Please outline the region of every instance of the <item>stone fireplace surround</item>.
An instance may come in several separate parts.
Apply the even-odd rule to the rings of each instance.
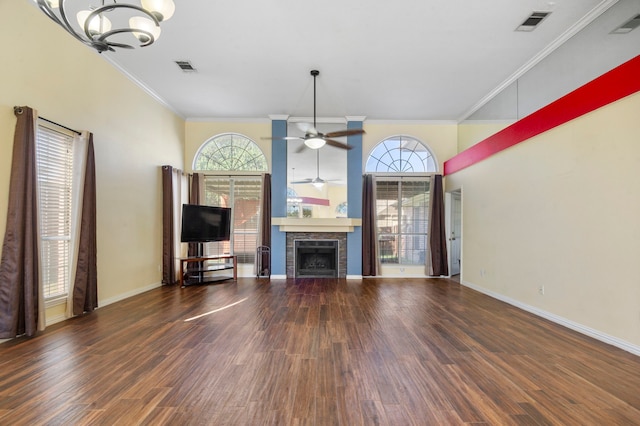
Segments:
[[[286,278],[295,278],[294,240],[338,240],[338,278],[345,278],[347,269],[347,237],[345,232],[286,232]]]

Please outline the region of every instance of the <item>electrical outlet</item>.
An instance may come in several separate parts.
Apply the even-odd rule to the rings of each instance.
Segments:
[[[539,285],[538,292],[540,295],[544,295],[545,294],[545,290],[544,285],[541,285],[540,287]]]

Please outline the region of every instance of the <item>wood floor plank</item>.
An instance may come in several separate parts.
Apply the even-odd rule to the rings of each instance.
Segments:
[[[0,425],[272,425],[519,425],[566,424],[577,425],[640,424],[640,358],[539,318],[445,279],[284,279],[264,280],[243,278],[209,286],[162,287],[101,308],[91,314],[61,322],[31,338],[19,338],[0,344]]]

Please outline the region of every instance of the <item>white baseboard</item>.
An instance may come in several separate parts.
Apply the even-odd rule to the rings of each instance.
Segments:
[[[67,319],[66,315],[65,314],[61,314],[53,317],[47,317],[46,320],[46,327],[50,326],[57,323],[61,322]]]
[[[491,291],[466,281],[461,280],[461,284],[491,297],[504,302],[528,312],[580,333],[616,347],[631,353],[640,357],[640,346],[638,346],[626,341],[591,328],[562,317],[523,303],[500,294]]]
[[[346,275],[346,279],[349,280],[353,279],[354,280],[362,280],[363,278],[363,276],[361,275]]]
[[[129,298],[148,291],[163,286],[159,281],[158,283],[154,283],[144,287],[134,289],[134,290],[124,293],[118,295],[110,298],[99,301],[99,307],[103,307],[122,300]]]
[[[270,279],[285,279],[288,277],[285,275],[271,275]]]

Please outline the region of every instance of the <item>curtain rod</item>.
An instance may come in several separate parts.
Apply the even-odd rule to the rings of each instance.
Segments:
[[[74,129],[65,126],[51,120],[38,116],[37,118],[45,121],[55,125],[59,127],[75,133],[79,135],[83,134],[82,133]],[[19,115],[23,113],[24,111],[22,107],[18,106],[14,106],[14,113]]]
[[[37,118],[47,122],[55,125],[59,127],[75,133],[79,135],[83,134],[82,133],[76,130],[65,126],[51,120],[50,120],[40,116]]]

